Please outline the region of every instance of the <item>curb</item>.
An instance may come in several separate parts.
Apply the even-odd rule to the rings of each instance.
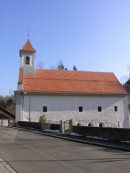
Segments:
[[[96,146],[104,147],[113,149],[126,151],[130,151],[130,148],[127,148],[115,146],[106,144],[107,145],[94,142],[86,141],[85,141],[77,139],[73,139],[65,137],[54,135],[52,134],[42,133],[43,135],[48,136],[49,136],[62,139],[67,140],[74,142],[83,143],[84,144],[88,144]]]
[[[21,130],[33,132],[38,134],[42,134],[43,135],[57,138],[70,141],[75,142],[86,144],[90,144],[91,145],[103,147],[108,148],[119,150],[128,151],[130,151],[130,148],[117,146],[105,144],[98,143],[94,142],[86,141],[78,139],[73,139],[68,137],[64,137],[59,135],[51,134],[43,132],[33,130],[29,129],[22,128],[20,127],[21,128],[17,127],[13,127],[13,128]]]
[[[16,172],[4,159],[0,158],[0,170],[4,173],[16,173]]]

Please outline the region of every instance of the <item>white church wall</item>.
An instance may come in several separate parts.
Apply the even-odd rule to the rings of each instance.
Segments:
[[[23,113],[23,105],[24,107],[23,102],[24,98],[23,100],[24,96],[23,94],[21,97],[21,94],[15,94],[16,104],[16,122],[19,121],[23,121],[24,118]]]
[[[33,121],[38,122],[41,115],[46,115],[48,121],[59,123],[61,119],[62,120],[66,120],[73,119],[78,123],[82,125],[87,125],[90,123],[94,125],[92,126],[97,126],[101,123],[106,127],[128,127],[129,121],[128,116],[127,99],[126,97],[112,96],[46,96],[38,95],[40,96],[32,95],[29,96],[27,95],[24,96],[22,116],[19,118],[24,121],[29,121],[29,108],[30,110],[30,117],[31,121]],[[43,112],[43,106],[47,106],[47,112]],[[82,106],[83,110],[83,112],[79,112],[79,106]],[[102,112],[98,112],[98,107],[101,106],[102,110]],[[117,111],[114,110],[115,106],[117,107]]]

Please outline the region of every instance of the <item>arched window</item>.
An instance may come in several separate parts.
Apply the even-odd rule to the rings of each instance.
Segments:
[[[90,122],[88,125],[90,128],[92,126]]]
[[[25,64],[30,64],[30,57],[27,56],[25,62]]]
[[[99,127],[104,127],[105,126],[103,122],[102,121],[99,125]]]
[[[88,125],[88,127],[93,127],[94,126],[92,122],[91,121]]]

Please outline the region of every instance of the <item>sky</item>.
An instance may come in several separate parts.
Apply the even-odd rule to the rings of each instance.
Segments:
[[[29,34],[30,41],[36,51],[35,67],[37,67],[39,63],[43,63],[43,69],[54,69],[61,61],[67,69],[72,70],[73,66],[75,65],[79,71],[109,72],[113,72],[120,81],[123,82],[128,79],[130,71],[130,0],[20,0],[0,0],[0,77],[1,80],[0,85],[0,95],[8,95],[17,89],[18,76],[20,65],[20,60],[19,51],[28,39],[27,35]]]

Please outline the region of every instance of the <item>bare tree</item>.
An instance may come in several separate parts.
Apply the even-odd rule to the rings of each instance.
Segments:
[[[122,85],[124,85],[127,81],[129,78],[128,76],[122,76],[119,80]]]
[[[1,106],[5,108],[12,113],[15,114],[15,99],[14,95],[10,95],[8,96],[0,96],[0,106]]]
[[[57,68],[59,70],[63,70],[64,68],[63,61],[61,59],[58,63]]]
[[[37,65],[38,70],[39,69],[43,69],[43,62],[39,61]]]
[[[11,88],[9,91],[9,96],[12,96],[13,94],[13,90]]]
[[[51,69],[54,70],[67,70],[69,69],[65,67],[63,61],[61,59],[57,64],[57,66],[51,66]],[[74,70],[75,70],[76,72],[77,68],[74,64],[73,69]]]

